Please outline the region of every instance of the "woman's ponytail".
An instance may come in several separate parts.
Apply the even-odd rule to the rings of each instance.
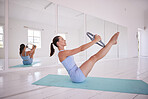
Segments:
[[[55,50],[53,46],[53,43],[51,43],[50,48],[50,57],[54,54]]]
[[[59,42],[59,37],[61,36],[57,36],[53,38],[53,41],[50,46],[50,57],[54,54],[55,50],[53,46],[53,44],[57,47],[58,47],[57,44],[58,40]]]
[[[20,46],[20,54],[22,54],[23,49],[24,51],[25,46],[26,45],[22,44]]]

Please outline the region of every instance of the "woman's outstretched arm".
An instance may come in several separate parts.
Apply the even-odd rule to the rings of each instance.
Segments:
[[[87,49],[97,42],[101,40],[101,37],[99,35],[95,35],[95,39],[94,40],[90,42],[80,46],[80,47],[70,50],[69,50],[62,51],[61,55],[62,54],[67,57],[68,56],[70,56],[78,53]]]
[[[35,51],[36,47],[36,44],[34,47],[34,44],[31,50],[32,51],[27,51],[26,55],[28,56],[28,55],[33,53]]]

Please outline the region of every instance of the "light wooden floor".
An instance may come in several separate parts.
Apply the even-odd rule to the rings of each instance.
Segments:
[[[62,67],[59,66],[55,67],[45,68],[39,69],[39,68],[31,70],[27,70],[14,72],[0,73],[0,99],[148,99],[148,95],[142,95],[123,93],[114,92],[100,91],[92,90],[78,89],[68,88],[54,87],[50,87],[42,86],[32,85],[32,83],[49,74],[51,74],[68,75],[65,69],[61,66]],[[97,62],[89,75],[89,76],[98,77],[114,78],[129,79],[139,79],[144,81],[148,84],[148,58],[139,58],[141,59],[135,58],[128,58],[130,59],[126,59],[107,61],[101,61]]]

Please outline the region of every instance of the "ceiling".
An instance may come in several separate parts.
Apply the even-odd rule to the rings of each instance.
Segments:
[[[51,23],[51,24],[55,23],[55,4],[51,2],[48,0],[9,0],[9,18],[24,20],[34,22],[49,24]],[[72,9],[61,6],[58,7],[59,22],[59,26],[68,27],[68,26],[79,27],[83,25],[83,21],[84,15],[83,13]],[[130,7],[130,5],[141,8],[141,9],[148,10],[148,0],[128,0],[128,4]],[[4,16],[4,0],[0,0],[0,16]],[[119,0],[110,0],[109,2],[113,1],[120,2]]]

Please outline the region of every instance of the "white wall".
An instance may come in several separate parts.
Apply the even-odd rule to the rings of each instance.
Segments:
[[[142,30],[140,32],[140,41],[141,39],[140,44],[140,56],[145,56],[143,57],[148,56],[148,43],[147,45],[148,39],[148,29],[144,30],[146,31]]]
[[[144,25],[145,23],[145,29],[140,31],[140,41],[141,39],[140,44],[140,56],[148,56],[148,43],[147,45],[148,39],[148,10],[146,11],[145,12],[145,17],[144,15],[145,21]]]
[[[58,4],[69,7],[70,8],[75,9],[79,11],[83,12],[90,15],[98,17],[104,20],[112,22],[117,24],[122,25],[128,28],[128,41],[131,41],[129,42],[128,43],[128,57],[133,57],[138,56],[138,44],[136,36],[137,30],[138,27],[143,28],[144,26],[144,8],[148,3],[148,1],[146,0],[90,0],[92,1],[88,0],[48,0]]]

